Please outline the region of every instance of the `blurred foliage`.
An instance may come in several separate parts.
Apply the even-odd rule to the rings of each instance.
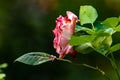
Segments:
[[[7,64],[5,63],[1,64],[0,65],[0,80],[4,80],[4,79],[6,76],[5,72],[4,74],[2,68],[6,68],[7,66]]]
[[[29,66],[22,64],[18,63],[13,63],[14,60],[21,55],[26,53],[38,51],[43,51],[51,53],[49,54],[53,54],[57,55],[54,50],[52,46],[52,42],[53,38],[52,30],[55,26],[55,21],[59,14],[64,15],[67,10],[69,10],[73,12],[77,15],[79,10],[80,5],[84,5],[88,4],[94,6],[97,10],[99,14],[99,16],[98,20],[103,20],[107,18],[108,17],[117,16],[117,18],[120,14],[120,0],[10,0],[0,0],[0,63],[2,63],[7,62],[9,65],[5,71],[6,75],[7,75],[5,79],[8,80],[81,80],[104,80],[104,77],[102,76],[96,71],[80,66],[76,66],[63,62],[56,61],[56,62],[46,64],[42,64],[41,66],[32,67],[34,66]],[[85,62],[92,65],[94,64],[98,65],[99,62],[100,69],[101,68],[108,73],[107,74],[112,76],[113,80],[115,80],[114,77],[116,76],[113,71],[112,67],[109,66],[111,65],[103,56],[93,53],[88,55],[78,54],[77,60],[82,63]],[[113,35],[113,45],[116,43],[120,42],[120,34],[118,31],[117,35]],[[119,51],[117,51],[118,54],[115,55],[118,62],[116,63],[120,64],[120,58]],[[95,57],[98,56],[97,58]]]

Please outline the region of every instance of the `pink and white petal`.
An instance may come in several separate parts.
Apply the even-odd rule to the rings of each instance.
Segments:
[[[77,16],[73,13],[70,11],[68,11],[66,12],[68,19],[72,20],[74,18],[78,19],[77,18]]]

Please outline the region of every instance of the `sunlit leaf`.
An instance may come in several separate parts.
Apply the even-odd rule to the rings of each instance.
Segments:
[[[109,48],[112,44],[112,36],[106,36],[106,37],[103,42],[104,46],[105,44],[107,48],[107,45]]]
[[[56,57],[52,55],[46,53],[40,52],[30,52],[32,53],[28,53],[23,55],[15,60],[16,61],[20,62],[31,65],[37,65],[50,61],[55,59]]]
[[[110,53],[120,50],[120,43],[113,45],[110,49]]]
[[[75,46],[78,45],[85,43],[91,42],[94,38],[94,36],[86,35],[82,36],[72,36],[70,42],[69,41],[70,45],[71,45]]]
[[[6,63],[2,63],[4,64],[0,64],[0,68],[5,68],[9,65]]]
[[[115,31],[114,32],[113,28],[106,28],[104,31],[104,32],[109,34],[112,35]]]
[[[6,77],[6,74],[2,73],[0,73],[0,80],[3,80],[4,77]]]
[[[120,32],[120,26],[119,24],[116,28],[115,26],[115,30],[118,32]]]
[[[119,22],[119,19],[116,17],[110,17],[112,18],[108,18],[102,22],[104,23],[103,24],[107,27],[112,27],[113,28],[117,26]]]
[[[80,20],[81,25],[88,23],[89,23],[93,24],[96,19],[97,19],[98,15],[96,9],[94,7],[87,5],[85,6],[80,6],[79,18]]]

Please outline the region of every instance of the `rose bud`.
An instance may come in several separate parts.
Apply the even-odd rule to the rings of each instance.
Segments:
[[[69,43],[69,39],[70,40],[72,35],[75,33],[75,29],[76,23],[78,20],[77,16],[73,13],[69,11],[66,12],[67,16],[66,17],[60,16],[57,18],[56,22],[56,26],[54,30],[53,31],[53,32],[55,36],[54,41],[53,39],[54,48],[55,48],[57,53],[59,54],[59,58],[63,58],[66,54],[70,54],[70,53],[74,55],[75,54],[77,53],[74,52],[73,45],[72,47]]]

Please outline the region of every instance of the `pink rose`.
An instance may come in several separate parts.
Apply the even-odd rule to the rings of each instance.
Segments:
[[[57,53],[59,54],[59,58],[63,58],[65,55],[70,53],[74,54],[74,52],[73,48],[69,43],[69,41],[72,35],[74,34],[75,30],[76,23],[78,19],[76,15],[69,11],[66,12],[67,16],[66,17],[60,16],[57,18],[56,23],[56,27],[53,31],[53,32],[55,36],[53,43],[54,43],[54,48],[55,48]]]

